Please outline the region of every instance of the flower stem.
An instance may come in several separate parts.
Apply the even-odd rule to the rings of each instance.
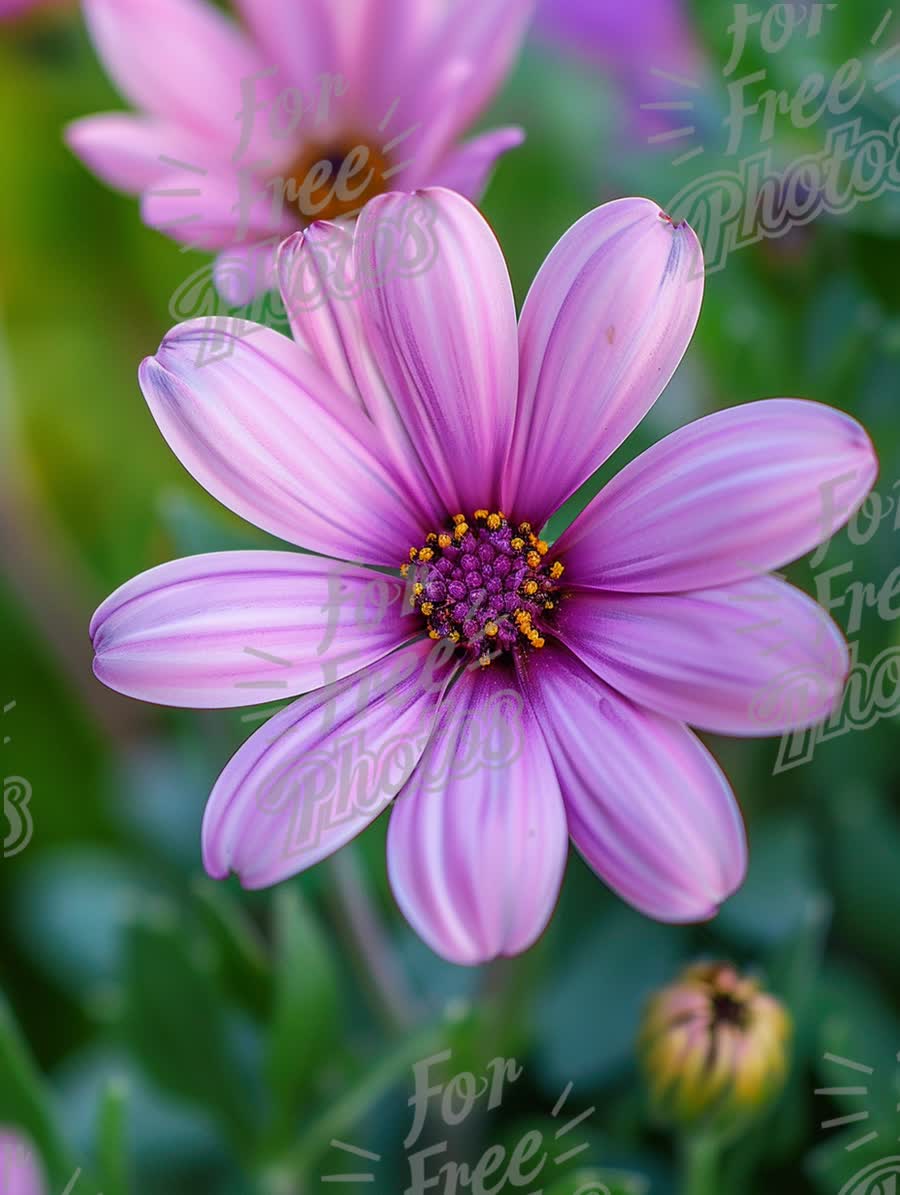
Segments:
[[[330,862],[332,879],[331,894],[336,916],[353,950],[356,965],[367,985],[371,985],[378,1002],[381,1015],[392,1030],[406,1030],[418,1020],[419,1008],[385,929],[378,915],[372,896],[366,889],[365,877],[353,844],[349,844],[337,852]]]
[[[719,1164],[721,1151],[719,1137],[709,1133],[697,1133],[684,1139],[682,1150],[682,1195],[719,1195]]]

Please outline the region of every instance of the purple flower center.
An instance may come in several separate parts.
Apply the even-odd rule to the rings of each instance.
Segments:
[[[512,527],[502,513],[477,510],[470,521],[463,514],[456,515],[444,531],[429,533],[423,546],[410,548],[410,562],[400,569],[412,581],[410,602],[424,616],[431,639],[449,639],[478,657],[484,666],[499,654],[520,647],[543,648],[545,641],[542,633],[559,601],[557,584],[565,568],[559,561],[548,562],[549,545],[534,534],[528,522]]]

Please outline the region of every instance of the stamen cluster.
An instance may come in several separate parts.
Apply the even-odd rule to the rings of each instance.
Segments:
[[[411,581],[410,603],[424,615],[431,639],[448,639],[475,654],[485,667],[498,655],[518,647],[543,648],[545,641],[542,631],[559,601],[558,585],[565,567],[559,562],[548,562],[549,545],[535,534],[527,521],[513,528],[502,513],[485,510],[476,510],[470,520],[458,513],[444,531],[430,533],[421,547],[412,547],[401,571]]]

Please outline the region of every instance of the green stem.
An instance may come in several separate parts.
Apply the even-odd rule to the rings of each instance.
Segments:
[[[720,1140],[716,1135],[699,1133],[685,1139],[683,1146],[682,1171],[682,1195],[719,1195],[719,1165],[721,1150]]]

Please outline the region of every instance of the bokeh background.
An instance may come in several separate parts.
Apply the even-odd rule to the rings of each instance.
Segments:
[[[815,569],[801,562],[789,575],[811,593],[824,570],[850,563],[832,591],[870,594],[850,635],[864,664],[880,661],[885,698],[868,725],[817,745],[809,763],[775,774],[777,742],[710,740],[744,807],[753,854],[748,882],[708,927],[659,927],[625,908],[573,856],[557,914],[545,938],[524,958],[477,971],[458,970],[433,957],[398,917],[385,880],[383,819],[338,858],[272,892],[250,895],[202,876],[199,825],[208,789],[233,748],[260,723],[258,712],[165,712],[107,693],[91,676],[87,624],[95,604],[130,575],[178,555],[268,542],[217,506],[180,468],[158,434],[136,386],[136,367],[172,323],[168,303],[188,272],[204,264],[140,225],[135,202],[104,189],[64,148],[61,127],[76,116],[122,106],[98,64],[74,6],[64,5],[0,27],[0,497],[3,774],[30,784],[34,834],[25,849],[0,858],[0,1124],[20,1126],[36,1144],[56,1192],[82,1167],[79,1190],[116,1195],[314,1191],[349,1161],[328,1148],[335,1137],[379,1154],[374,1191],[405,1191],[413,1061],[452,1048],[452,1069],[480,1074],[495,1056],[516,1057],[524,1072],[498,1110],[478,1109],[451,1138],[448,1156],[474,1162],[490,1143],[515,1143],[531,1127],[555,1129],[551,1110],[571,1082],[567,1113],[596,1108],[577,1130],[588,1149],[554,1175],[561,1195],[577,1190],[576,1168],[596,1168],[613,1193],[678,1190],[678,1149],[650,1113],[635,1062],[634,1037],[643,1000],[692,957],[727,957],[760,974],[790,1007],[796,1026],[790,1083],[776,1105],[729,1148],[722,1190],[835,1194],[870,1162],[897,1153],[900,1028],[900,754],[897,750],[900,602],[891,592],[900,536],[894,528],[900,480],[900,206],[896,190],[735,253],[710,278],[698,333],[682,369],[645,423],[572,505],[578,510],[611,472],[669,430],[713,410],[761,397],[799,395],[838,405],[866,424],[881,455],[880,496]],[[520,302],[544,255],[572,222],[603,199],[641,192],[665,204],[694,178],[736,164],[724,154],[732,6],[709,0],[682,8],[676,35],[647,4],[592,0],[583,11],[617,10],[617,18],[560,31],[555,0],[486,124],[509,120],[527,127],[528,143],[503,161],[483,205],[506,252]],[[871,0],[841,0],[813,39],[798,33],[778,55],[750,47],[738,75],[764,68],[768,87],[795,89],[859,56],[875,81],[900,71],[900,55],[879,65],[872,59],[900,39],[900,24],[891,17],[876,48],[870,43],[887,10]],[[739,157],[770,147],[776,164],[822,149],[831,113],[804,131],[780,115],[771,142],[751,120]],[[885,131],[900,112],[900,83],[868,92],[851,116]],[[837,1073],[826,1052],[872,1068],[865,1076]],[[690,100],[693,110],[641,110],[646,101]],[[816,1096],[850,1079],[866,1095]],[[866,1111],[869,1120],[823,1130],[821,1123]],[[693,89],[651,73],[654,67],[695,81]],[[846,629],[854,614],[849,600],[833,614]],[[706,153],[672,165],[697,143]],[[879,1136],[848,1152],[865,1131]],[[695,134],[666,139],[683,124]]]

